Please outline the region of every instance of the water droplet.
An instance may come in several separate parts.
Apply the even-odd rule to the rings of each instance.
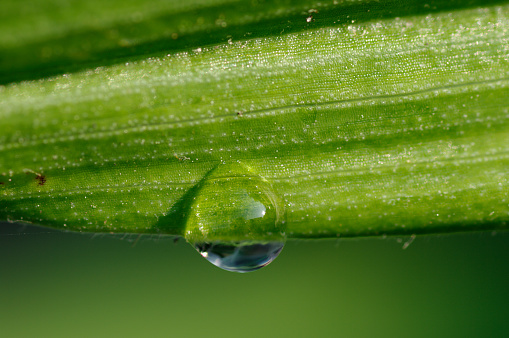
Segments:
[[[272,262],[279,254],[283,248],[285,242],[249,243],[244,243],[205,243],[195,244],[194,246],[203,257],[213,264],[222,269],[235,272],[250,272],[261,268]]]
[[[281,251],[285,242],[284,221],[284,207],[282,202],[274,192],[269,182],[256,174],[248,167],[238,163],[231,163],[219,165],[198,184],[196,193],[189,208],[186,226],[186,240],[190,243],[208,260],[215,265],[226,270],[240,272],[247,272],[256,270],[267,265],[275,259]]]

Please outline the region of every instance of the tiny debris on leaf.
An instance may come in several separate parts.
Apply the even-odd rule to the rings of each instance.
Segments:
[[[44,175],[40,174],[36,174],[36,175],[35,179],[37,180],[39,185],[42,186],[46,183],[46,177]]]

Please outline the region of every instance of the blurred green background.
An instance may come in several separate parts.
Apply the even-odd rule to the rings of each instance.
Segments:
[[[417,237],[407,249],[402,249],[409,237],[299,241],[288,242],[280,257],[268,267],[253,273],[237,274],[220,270],[206,261],[184,241],[175,242],[169,237],[129,237],[58,232],[47,229],[3,223],[0,227],[0,337],[7,337],[221,337],[503,337],[509,335],[509,232],[461,234]]]

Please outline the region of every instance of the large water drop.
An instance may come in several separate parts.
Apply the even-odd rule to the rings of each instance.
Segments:
[[[243,272],[253,271],[267,265],[275,259],[281,251],[285,242],[283,204],[273,190],[268,181],[257,175],[249,168],[238,163],[220,165],[210,173],[199,185],[189,209],[186,225],[186,239],[208,260],[215,265],[228,271]]]

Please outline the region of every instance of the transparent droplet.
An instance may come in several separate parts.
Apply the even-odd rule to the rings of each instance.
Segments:
[[[215,265],[226,270],[240,272],[246,272],[255,270],[267,265],[277,257],[283,247],[285,241],[283,204],[273,190],[268,181],[255,174],[247,167],[238,163],[220,165],[210,173],[206,177],[198,186],[189,208],[186,226],[186,240],[194,246],[204,257]]]
[[[203,257],[216,266],[222,269],[235,272],[249,272],[257,270],[271,263],[279,254],[283,248],[285,242],[250,243],[221,243],[205,243],[195,244],[194,246]]]

